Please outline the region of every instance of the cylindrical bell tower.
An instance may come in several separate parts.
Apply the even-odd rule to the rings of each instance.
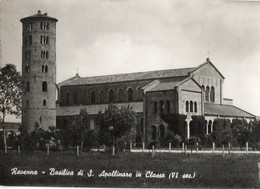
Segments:
[[[25,131],[29,133],[33,131],[36,127],[46,130],[50,127],[56,127],[56,25],[57,19],[47,16],[47,13],[43,14],[39,10],[37,14],[19,20],[23,23],[22,67],[22,75],[25,83],[23,92],[22,105],[22,126]]]

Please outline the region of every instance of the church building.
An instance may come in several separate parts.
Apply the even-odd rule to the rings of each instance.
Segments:
[[[57,127],[76,127],[80,109],[85,108],[91,117],[90,126],[89,130],[97,130],[98,128],[96,117],[99,111],[104,112],[110,103],[120,106],[131,105],[137,114],[138,120],[136,127],[136,134],[141,135],[143,142],[148,143],[158,140],[166,136],[168,125],[161,117],[161,113],[167,114],[176,113],[187,115],[186,122],[186,135],[188,139],[191,135],[190,130],[190,123],[193,115],[204,116],[207,122],[206,125],[205,134],[211,134],[213,131],[213,120],[219,118],[232,119],[236,118],[241,119],[245,119],[249,122],[254,120],[255,116],[233,105],[232,99],[227,99],[223,98],[223,89],[224,77],[212,63],[208,57],[207,61],[196,67],[154,71],[133,73],[87,77],[81,77],[77,74],[73,77],[58,84]]]
[[[87,77],[80,77],[79,74],[56,85],[56,27],[57,19],[49,16],[39,10],[37,14],[21,19],[23,27],[22,68],[22,74],[26,84],[23,94],[22,104],[23,108],[22,117],[22,126],[27,132],[31,132],[37,127],[47,130],[51,125],[58,129],[67,128],[77,128],[79,124],[80,109],[86,109],[90,117],[89,130],[98,131],[97,116],[99,111],[104,112],[108,105],[112,103],[118,106],[132,106],[137,115],[136,135],[141,136],[141,140],[147,144],[165,137],[168,130],[168,125],[162,118],[161,114],[183,114],[187,116],[186,121],[185,135],[189,138],[192,134],[192,129],[190,124],[193,115],[204,116],[206,120],[205,134],[211,134],[214,130],[213,125],[213,121],[218,118],[233,119],[244,119],[249,122],[255,120],[255,116],[233,105],[232,99],[227,99],[223,98],[223,89],[224,77],[212,63],[208,57],[204,63],[196,67],[133,73]],[[56,90],[58,94],[58,99],[56,104]]]

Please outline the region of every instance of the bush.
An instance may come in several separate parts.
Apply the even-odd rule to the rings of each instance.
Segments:
[[[186,135],[185,132],[186,122],[185,120],[187,116],[182,114],[162,114],[161,117],[168,125],[169,130],[170,130],[177,134],[181,136],[185,136]]]
[[[154,146],[154,148],[158,148],[159,146],[159,142],[157,141],[153,141],[149,143],[147,147],[148,149],[152,149],[152,146]]]
[[[100,146],[99,141],[97,134],[94,133],[94,131],[87,131],[86,135],[85,136],[83,147],[85,151],[90,151],[90,149],[94,148],[98,148]]]
[[[233,138],[233,134],[231,128],[231,123],[229,119],[215,119],[213,125],[214,129],[213,134],[213,138],[217,146],[227,145],[229,143],[234,143]]]
[[[208,148],[212,147],[212,145],[214,141],[212,135],[206,135],[205,138],[205,143],[202,143],[202,146]]]
[[[170,142],[172,146],[173,147],[180,147],[182,142],[183,141],[181,136],[177,134],[175,134],[171,131],[169,131],[165,141],[168,143],[166,145],[168,146]]]
[[[192,116],[192,120],[190,124],[190,130],[191,136],[195,136],[198,137],[202,135],[204,135],[205,131],[205,120],[204,116]]]

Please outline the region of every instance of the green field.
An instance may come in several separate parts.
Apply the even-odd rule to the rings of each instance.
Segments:
[[[257,163],[260,162],[260,155],[234,155],[222,157],[221,155],[211,154],[200,155],[196,154],[188,154],[187,157],[182,154],[157,153],[153,159],[150,153],[123,153],[112,156],[111,154],[99,153],[84,153],[78,156],[71,152],[53,152],[48,156],[42,152],[37,152],[26,154],[22,154],[18,155],[16,151],[5,155],[1,152],[0,157],[1,161],[0,166],[0,185],[45,186],[62,186],[107,187],[200,187],[232,187],[236,188],[240,187],[253,188],[258,187],[259,177]],[[109,176],[105,177],[98,177],[103,170],[110,172],[114,170],[119,172],[128,174],[129,177],[113,177]],[[37,171],[38,175],[11,175],[11,169],[16,167],[19,170],[25,171],[26,170]],[[67,170],[67,173],[73,171],[74,175],[70,176],[50,175],[50,168],[54,168],[58,171]],[[164,178],[150,178],[149,171],[155,173],[159,177],[166,177]],[[76,176],[80,169],[84,170],[83,176]],[[94,176],[88,177],[87,172],[93,171]],[[169,174],[175,172],[173,178],[169,179]],[[141,173],[141,177],[136,177],[136,172]],[[182,178],[185,177],[195,177],[193,178]]]

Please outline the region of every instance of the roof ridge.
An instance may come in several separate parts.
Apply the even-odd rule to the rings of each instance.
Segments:
[[[132,72],[123,73],[115,74],[109,74],[105,75],[107,74],[103,75],[92,76],[80,77],[84,79],[85,78],[99,77],[108,76],[124,75],[127,74],[135,74],[148,73],[155,72],[166,71],[179,70],[190,69],[194,69],[197,67],[189,67],[187,68],[183,68],[171,69],[155,70],[148,71]]]
[[[93,76],[81,77],[77,77],[75,76],[62,82],[58,83],[58,86],[65,85],[72,85],[73,80],[74,78],[76,83],[82,83],[83,81],[88,83],[88,81],[93,84],[93,80],[101,80],[105,78],[106,78],[106,83],[109,82],[117,82],[135,80],[154,79],[158,79],[162,77],[164,78],[171,77],[179,77],[188,76],[190,72],[196,68],[197,67],[188,67],[190,68],[185,68],[169,69],[161,70],[147,71],[141,72],[123,73],[117,74],[103,75]]]

